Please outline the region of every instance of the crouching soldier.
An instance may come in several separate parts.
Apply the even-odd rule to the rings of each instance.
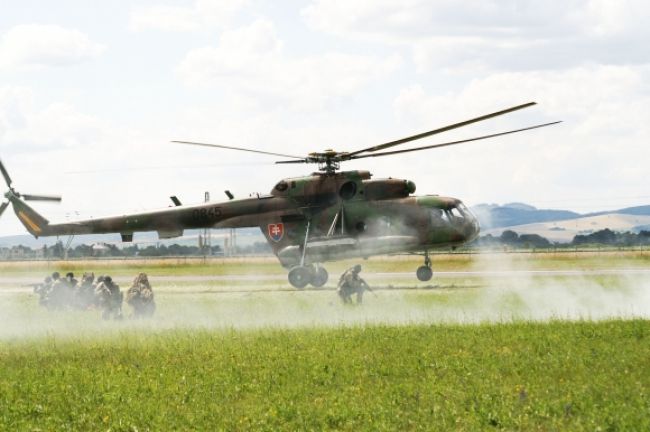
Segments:
[[[59,272],[54,272],[51,277],[52,281],[48,297],[47,307],[51,310],[58,310],[65,309],[70,305],[71,291],[67,279],[62,279]]]
[[[33,289],[34,293],[39,295],[39,305],[44,307],[48,307],[49,295],[51,290],[52,284],[52,280],[51,276],[47,276],[44,280],[44,282],[40,284],[36,284]]]
[[[83,274],[81,281],[77,284],[75,292],[75,303],[78,308],[83,310],[91,308],[94,305],[95,295],[94,293],[96,285],[94,283],[95,278],[94,273],[89,273],[87,272]]]
[[[344,304],[352,304],[352,295],[356,293],[356,303],[361,305],[362,301],[364,290],[372,291],[368,285],[359,275],[361,268],[360,264],[355,266],[345,271],[339,281],[337,292],[339,296]]]
[[[96,304],[102,309],[102,319],[107,320],[112,318],[116,320],[122,319],[122,306],[123,296],[117,284],[113,283],[111,276],[105,276],[102,282],[97,285],[95,289]]]
[[[133,284],[127,292],[126,301],[133,309],[133,318],[144,318],[153,316],[155,309],[154,294],[146,274],[141,272],[134,280]]]

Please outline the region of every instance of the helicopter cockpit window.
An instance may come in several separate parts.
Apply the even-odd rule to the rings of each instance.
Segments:
[[[464,214],[456,207],[454,207],[450,209],[449,212],[454,218],[457,218],[464,219]]]
[[[446,210],[445,211],[451,224],[453,225],[460,226],[464,225],[468,223],[474,223],[475,219],[471,213],[464,204],[458,203],[457,205]]]
[[[448,218],[446,214],[440,209],[436,208],[432,208],[430,211],[431,222],[433,226],[443,226],[447,224],[448,222]]]

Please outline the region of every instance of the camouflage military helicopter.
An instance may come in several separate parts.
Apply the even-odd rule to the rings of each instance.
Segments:
[[[259,227],[282,265],[288,270],[288,280],[292,286],[301,289],[307,286],[321,287],[328,281],[328,274],[322,263],[349,258],[366,258],[373,255],[407,253],[421,254],[425,260],[415,273],[420,281],[431,280],[432,272],[429,250],[436,248],[459,246],[476,238],[480,231],[477,220],[459,199],[434,195],[415,196],[416,184],[409,180],[390,178],[373,180],[370,172],[361,170],[340,171],[341,162],[366,158],[388,156],[467,143],[548,126],[559,122],[548,123],[461,140],[405,149],[385,151],[390,148],[532,106],[534,101],[397,140],[350,152],[328,151],[310,153],[306,156],[277,153],[215,144],[181,141],[175,143],[251,152],[289,159],[274,162],[280,164],[318,164],[318,171],[306,176],[282,179],[272,189],[270,194],[235,200],[228,191],[229,201],[184,205],[175,199],[175,207],[127,215],[52,224],[24,201],[60,201],[61,197],[21,194],[12,187],[12,179],[0,161],[0,169],[9,189],[5,196],[8,200],[0,205],[0,216],[11,203],[15,213],[30,234],[36,237],[107,233],[119,233],[123,242],[132,242],[134,232],[157,231],[161,240],[181,236],[185,229]]]

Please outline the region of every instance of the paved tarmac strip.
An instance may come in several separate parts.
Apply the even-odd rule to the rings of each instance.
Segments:
[[[650,276],[650,269],[631,268],[627,269],[566,270],[505,270],[483,271],[448,271],[434,272],[433,279],[428,282],[418,282],[413,272],[390,272],[362,273],[363,278],[373,282],[378,289],[382,289],[380,281],[389,280],[411,280],[415,284],[422,284],[409,287],[384,287],[384,289],[426,289],[441,288],[435,283],[440,279],[467,279],[471,278],[484,279],[538,277],[583,277],[606,276]],[[164,284],[173,283],[222,282],[273,282],[282,283],[287,281],[287,274],[274,274],[270,275],[250,274],[245,275],[235,274],[231,275],[165,275],[159,276],[151,275],[150,279],[154,285],[158,283]],[[8,294],[13,293],[27,293],[32,291],[33,284],[39,283],[42,279],[31,276],[0,276],[0,293]],[[261,287],[257,289],[241,286],[225,290],[218,287],[204,290],[190,290],[182,292],[246,292],[271,290],[271,287]],[[129,284],[131,279],[126,277],[115,277],[116,282],[120,284],[123,288]],[[287,284],[286,288],[273,288],[274,291],[295,291]],[[338,276],[330,274],[329,285],[333,285]],[[161,291],[167,291],[163,286]]]

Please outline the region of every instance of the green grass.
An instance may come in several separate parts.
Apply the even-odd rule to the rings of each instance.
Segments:
[[[0,430],[318,430],[650,430],[650,322],[642,320],[598,322],[562,322],[465,325],[375,326],[315,329],[240,331],[177,330],[141,333],[132,328],[103,337],[45,338],[16,341],[0,341]]]

